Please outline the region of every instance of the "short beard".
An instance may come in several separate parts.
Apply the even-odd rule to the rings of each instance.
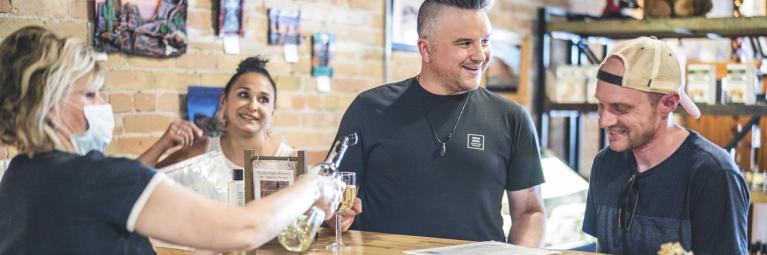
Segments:
[[[630,140],[629,143],[627,150],[639,150],[645,148],[656,136],[656,132],[654,128],[649,128],[651,129],[646,129],[645,132],[639,134],[639,136],[637,140]],[[656,113],[655,112],[651,118],[655,122],[657,122],[657,118],[658,114]]]

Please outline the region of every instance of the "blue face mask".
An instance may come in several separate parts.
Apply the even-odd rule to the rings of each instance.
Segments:
[[[99,105],[88,105],[83,108],[84,114],[89,126],[85,133],[73,135],[70,139],[78,154],[83,155],[92,150],[103,151],[109,144],[112,138],[114,126],[114,117],[111,105],[109,104],[103,104]]]

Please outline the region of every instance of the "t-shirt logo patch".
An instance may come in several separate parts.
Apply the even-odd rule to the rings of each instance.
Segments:
[[[484,142],[485,138],[484,135],[472,134],[468,134],[467,144],[467,148],[471,149],[484,150]]]

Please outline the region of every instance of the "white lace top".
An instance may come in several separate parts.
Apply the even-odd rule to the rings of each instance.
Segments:
[[[274,155],[271,156],[284,157],[292,156],[296,151],[296,149],[290,146],[281,141]],[[218,151],[222,151],[220,142],[220,137],[216,137],[214,138],[209,138],[208,142],[205,149],[205,152]],[[230,169],[244,169],[243,167],[236,164],[224,156],[226,163],[227,167]]]

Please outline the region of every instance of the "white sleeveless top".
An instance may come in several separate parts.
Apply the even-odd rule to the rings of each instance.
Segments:
[[[276,151],[272,156],[281,157],[285,157],[292,156],[296,151],[296,149],[290,146],[283,142],[280,142]],[[209,138],[205,149],[205,153],[213,151],[219,151],[223,153],[220,142],[220,137],[213,137]],[[230,169],[244,169],[243,167],[236,164],[230,160],[228,158],[224,157],[226,165]]]

